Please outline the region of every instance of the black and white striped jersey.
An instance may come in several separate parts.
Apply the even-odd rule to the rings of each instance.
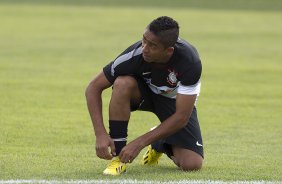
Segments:
[[[187,42],[181,39],[179,39],[174,47],[174,52],[171,58],[168,63],[164,64],[159,64],[149,63],[143,60],[142,51],[141,40],[132,45],[123,52],[113,61],[103,68],[104,73],[107,78],[112,84],[118,76],[122,76],[127,75],[135,76],[143,79],[149,87],[154,93],[162,95],[169,98],[176,98],[176,93],[191,95],[195,94],[199,95],[201,85],[200,80],[202,68],[201,61],[198,54],[197,50],[193,46]]]

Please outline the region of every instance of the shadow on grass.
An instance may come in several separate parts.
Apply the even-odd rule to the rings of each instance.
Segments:
[[[261,0],[235,0],[237,1],[231,0],[212,0],[214,1],[206,0],[153,0],[155,1],[149,0],[138,1],[126,0],[41,0],[1,0],[0,4],[10,4],[41,5],[61,5],[84,6],[94,6],[117,7],[136,7],[140,8],[144,7],[145,8],[149,7],[160,8],[177,8],[200,9],[223,10],[242,10],[265,11],[282,11],[282,0],[267,0],[269,1]]]
[[[165,181],[169,180],[180,179],[177,176],[183,177],[184,172],[179,169],[175,166],[154,166],[150,167],[146,166],[146,167],[143,166],[138,164],[134,165],[128,165],[127,168],[127,173],[119,176],[111,176],[103,175],[102,171],[103,173],[104,168],[98,167],[93,166],[93,168],[76,168],[71,171],[60,172],[56,173],[52,172],[45,176],[44,179],[51,180],[55,179],[74,180],[113,180],[117,179],[124,180],[122,179],[147,180],[152,180]]]

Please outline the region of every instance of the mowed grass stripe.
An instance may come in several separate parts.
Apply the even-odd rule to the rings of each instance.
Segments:
[[[0,181],[1,184],[52,184],[81,184],[203,184],[201,183],[210,184],[277,184],[282,182],[280,181],[228,181],[198,180],[190,180],[172,181],[168,181],[164,182],[152,180],[135,180],[127,179],[129,180],[123,179],[125,180],[4,180]]]

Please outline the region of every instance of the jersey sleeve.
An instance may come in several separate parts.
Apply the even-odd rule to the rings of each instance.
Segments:
[[[187,86],[185,86],[180,83],[178,90],[179,95],[180,94],[189,95],[197,95],[195,94],[199,95],[200,93],[201,83],[199,80],[195,85]]]
[[[137,65],[137,61],[138,57],[142,54],[142,49],[139,43],[139,41],[128,48],[122,53],[113,61],[107,65],[103,68],[103,71],[106,77],[109,81],[109,82],[113,83],[118,76],[127,75],[134,75],[138,66]]]
[[[178,91],[179,94],[194,95],[196,94],[199,95],[200,91],[201,84],[200,79],[202,70],[202,66],[200,60],[193,64],[193,66],[189,67],[189,69],[184,72],[182,77],[181,78],[179,86]]]

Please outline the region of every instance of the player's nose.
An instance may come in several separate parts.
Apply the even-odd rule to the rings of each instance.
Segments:
[[[143,44],[142,47],[142,53],[147,54],[149,53],[149,50],[147,44]]]

